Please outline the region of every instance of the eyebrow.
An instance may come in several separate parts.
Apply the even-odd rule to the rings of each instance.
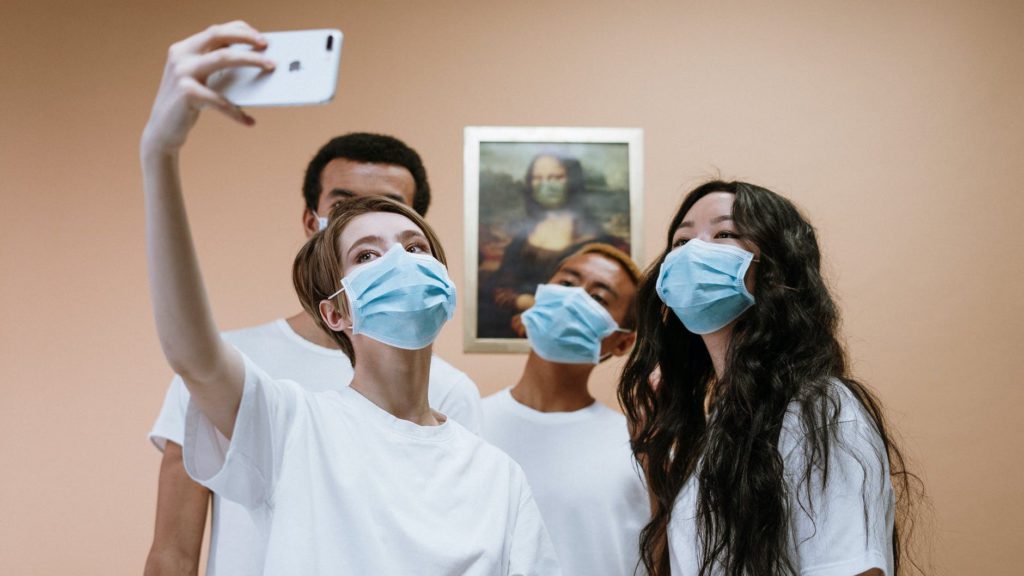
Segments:
[[[356,193],[348,189],[342,188],[333,188],[328,194],[329,197],[340,197],[351,198],[359,196]],[[402,204],[406,204],[406,200],[402,195],[394,193],[381,193],[376,195],[385,197],[396,201]]]
[[[595,287],[608,292],[616,298],[619,298],[619,293],[609,285],[600,281],[595,281],[594,283]],[[558,273],[565,273],[572,276],[578,280],[582,280],[582,275],[574,269],[566,267],[560,269]]]
[[[711,219],[710,224],[715,224],[734,219],[731,215],[722,215]],[[684,221],[677,228],[693,227],[694,223],[691,221]]]
[[[367,235],[355,241],[347,252],[346,256],[351,256],[355,249],[367,244],[371,244],[381,246],[387,244],[387,239],[379,235]],[[418,230],[405,230],[398,237],[399,242],[403,243],[411,238],[420,238],[427,242],[429,247],[429,242],[424,234]],[[429,251],[433,254],[433,248]]]

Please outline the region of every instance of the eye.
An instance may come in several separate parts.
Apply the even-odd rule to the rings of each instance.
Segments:
[[[412,253],[424,253],[429,254],[430,252],[429,246],[423,242],[418,241],[410,244],[406,247],[406,251]]]
[[[365,263],[371,261],[376,258],[377,254],[371,250],[365,250],[360,252],[356,255],[354,260],[356,264],[360,264]]]
[[[715,235],[715,238],[732,239],[739,239],[741,236],[737,233],[728,230],[724,230],[719,232]]]
[[[591,293],[591,297],[601,305],[607,308],[608,304],[607,300],[599,293]]]
[[[689,239],[687,238],[678,238],[672,243],[671,248],[673,249],[678,248],[682,246],[687,243]]]

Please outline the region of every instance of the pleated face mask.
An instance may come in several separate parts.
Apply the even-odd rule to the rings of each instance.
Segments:
[[[527,332],[527,336],[533,350],[541,357],[551,362],[571,364],[597,364],[600,360],[600,350],[603,339],[616,331],[629,332],[620,328],[607,310],[596,301],[582,287],[569,287],[551,284],[537,286],[535,304],[522,314],[522,320]]]
[[[726,326],[754,304],[755,300],[745,286],[744,277],[754,257],[752,253],[734,246],[711,243],[694,239],[669,254],[662,263],[656,285],[656,291],[663,302],[669,306],[687,329],[695,334],[706,334],[714,332]]]
[[[361,334],[394,347],[412,350],[422,349],[433,342],[446,322],[452,318],[456,302],[456,291],[444,265],[428,254],[412,254],[396,243],[382,257],[357,269],[341,280],[343,287],[327,299],[332,299],[344,291],[348,299],[353,334]]]

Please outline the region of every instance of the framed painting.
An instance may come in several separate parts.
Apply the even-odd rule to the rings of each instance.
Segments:
[[[561,261],[589,242],[604,242],[621,249],[639,262],[642,253],[643,131],[631,128],[483,127],[466,127],[464,153],[466,270],[464,351],[469,352],[527,352],[529,347],[518,315],[531,306],[537,285],[546,283]]]

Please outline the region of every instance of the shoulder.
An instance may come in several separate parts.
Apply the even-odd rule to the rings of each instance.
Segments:
[[[299,384],[291,379],[275,378],[269,374],[249,357],[245,351],[239,350],[245,365],[245,378],[243,392],[243,396],[250,394],[257,394],[274,398],[280,401],[287,401],[294,404],[304,397],[312,397],[314,393],[307,391]]]
[[[597,406],[595,409],[596,416],[602,420],[611,423],[626,425],[627,421],[624,415],[608,406],[599,400],[594,400]]]
[[[485,411],[500,410],[508,406],[510,398],[510,388],[505,388],[481,399],[481,405]]]
[[[466,374],[439,356],[435,354],[431,358],[430,376],[432,379],[436,378],[450,381],[459,380],[470,380]]]
[[[595,424],[593,432],[595,442],[600,442],[603,450],[624,451],[631,456],[630,438],[628,422],[624,415],[597,400],[598,406],[595,410]]]
[[[284,320],[275,320],[270,322],[248,327],[223,332],[221,335],[224,340],[237,346],[241,343],[270,339],[271,338],[281,338],[281,330],[278,323]]]
[[[499,473],[507,474],[512,478],[517,478],[523,475],[521,468],[509,455],[494,445],[475,434],[455,420],[451,420],[449,425],[453,426],[453,436],[459,447],[472,453],[472,464],[476,472],[488,472],[492,474]]]
[[[444,390],[446,394],[453,390],[469,393],[479,399],[479,392],[474,382],[469,376],[446,361],[437,355],[433,355],[431,362],[430,373],[430,383],[431,387],[438,387]]]
[[[801,462],[808,456],[807,451],[816,437],[840,448],[840,453],[846,452],[857,457],[870,454],[880,457],[884,452],[881,437],[875,420],[856,393],[845,383],[837,379],[833,379],[818,389],[822,392],[807,400],[795,400],[791,402],[784,417],[779,440],[779,452],[786,460],[795,455]],[[803,415],[811,415],[810,421]]]

